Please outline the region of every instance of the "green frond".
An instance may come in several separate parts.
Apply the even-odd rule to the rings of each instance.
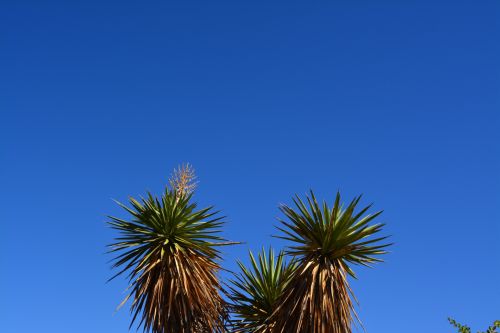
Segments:
[[[221,256],[217,246],[232,244],[217,235],[223,223],[222,219],[212,207],[197,210],[197,205],[192,200],[192,193],[185,191],[181,192],[167,187],[160,199],[149,193],[139,200],[129,198],[130,206],[117,203],[130,214],[130,220],[110,216],[109,225],[119,233],[114,243],[110,245],[110,252],[116,253],[113,267],[119,270],[111,279],[126,273],[130,283],[130,293],[122,303],[122,306],[129,298],[133,299],[131,309],[133,316],[131,326],[138,320],[138,326],[154,333],[181,332],[222,332],[226,315],[224,302],[219,292],[221,287],[216,275],[220,267],[216,261]]]
[[[252,252],[250,252],[250,267],[246,267],[242,262],[238,262],[241,272],[235,275],[235,279],[231,280],[230,293],[231,306],[235,319],[233,322],[234,332],[252,332],[257,333],[271,332],[272,324],[269,320],[271,314],[275,311],[278,299],[280,298],[284,289],[289,282],[295,266],[293,263],[286,262],[282,251],[276,256],[272,248],[267,251],[263,248],[258,254],[256,259]]]
[[[325,201],[319,205],[313,192],[311,190],[310,195],[306,197],[307,205],[297,196],[293,199],[296,209],[283,205],[279,208],[289,221],[280,220],[282,226],[277,228],[285,234],[276,237],[288,240],[295,244],[288,247],[287,254],[302,258],[312,256],[327,258],[331,260],[340,260],[344,265],[353,264],[367,265],[380,261],[378,256],[386,253],[385,248],[392,244],[386,243],[380,243],[388,237],[372,237],[381,231],[385,224],[369,224],[383,212],[381,211],[364,215],[372,207],[370,205],[357,210],[361,196],[354,198],[344,209],[341,200],[341,196],[338,192],[333,205],[330,209]]]

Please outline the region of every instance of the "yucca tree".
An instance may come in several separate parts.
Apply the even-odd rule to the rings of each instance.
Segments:
[[[391,244],[382,243],[386,237],[375,237],[382,230],[383,224],[369,224],[382,213],[378,212],[371,215],[365,215],[372,205],[357,210],[361,196],[357,197],[345,207],[341,204],[341,197],[338,192],[332,208],[324,202],[320,205],[311,191],[305,204],[298,195],[294,199],[295,209],[284,205],[279,207],[288,220],[282,220],[279,229],[284,234],[277,236],[292,242],[286,252],[297,260],[298,266],[286,287],[271,318],[274,326],[272,332],[286,333],[290,332],[305,333],[350,333],[352,329],[353,316],[357,317],[353,305],[353,295],[346,276],[356,277],[351,265],[356,264],[368,266],[372,263],[381,261],[377,256],[387,252],[383,249]]]
[[[177,332],[181,333],[202,332],[224,332],[224,321],[226,317],[225,304],[220,294],[221,285],[217,277],[219,253],[215,246],[230,244],[217,235],[222,224],[222,217],[218,217],[211,207],[199,209],[192,199],[195,177],[192,168],[187,165],[175,171],[161,198],[157,198],[148,192],[146,197],[139,200],[130,197],[130,207],[119,203],[130,215],[129,219],[110,217],[109,225],[120,233],[115,242],[110,245],[111,251],[117,253],[113,267],[120,269],[112,279],[124,273],[128,273],[130,292],[121,305],[132,297],[131,311],[133,315],[131,326],[138,320],[144,331],[155,333]]]
[[[270,320],[270,317],[276,308],[277,302],[281,296],[283,291],[289,282],[295,267],[294,263],[286,262],[283,251],[280,251],[277,256],[271,246],[267,252],[264,248],[257,254],[257,259],[250,251],[250,267],[245,266],[241,261],[237,261],[241,271],[235,275],[235,279],[230,281],[230,290],[231,310],[234,316],[233,327],[235,333],[239,332],[268,333],[272,332],[273,324]]]

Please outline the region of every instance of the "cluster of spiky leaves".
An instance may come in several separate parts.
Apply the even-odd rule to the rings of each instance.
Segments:
[[[283,290],[289,282],[295,267],[294,263],[286,262],[282,251],[276,256],[272,248],[266,252],[264,248],[258,254],[256,259],[251,251],[249,254],[251,267],[247,268],[240,260],[238,262],[241,272],[235,275],[235,279],[231,281],[230,292],[230,297],[232,305],[232,310],[236,317],[233,323],[234,332],[243,332],[270,333],[273,326],[269,320],[271,315],[275,311],[278,299],[281,297]]]
[[[161,198],[156,198],[150,193],[139,201],[130,197],[131,208],[120,204],[131,216],[130,221],[111,216],[110,226],[119,231],[120,235],[111,246],[111,252],[117,252],[113,267],[121,269],[113,278],[127,272],[130,283],[130,292],[121,305],[132,297],[133,301],[131,308],[133,315],[131,327],[139,317],[138,327],[142,326],[144,330],[158,333],[177,332],[181,333],[196,332],[223,332],[226,315],[225,305],[220,293],[220,284],[216,275],[220,267],[216,261],[220,257],[216,246],[230,244],[216,234],[223,223],[211,207],[198,210],[192,200],[192,193],[174,188],[167,187]]]
[[[287,332],[350,333],[352,329],[353,313],[356,317],[351,296],[354,297],[347,281],[347,274],[356,277],[349,264],[359,264],[368,266],[373,262],[383,261],[376,257],[387,252],[383,249],[391,244],[380,243],[387,237],[372,237],[381,231],[383,224],[368,224],[382,212],[365,215],[371,206],[356,210],[361,197],[356,198],[346,207],[342,207],[340,193],[337,194],[333,207],[329,208],[325,201],[319,205],[312,191],[305,204],[297,195],[294,201],[296,209],[284,205],[280,208],[289,221],[281,220],[282,226],[278,228],[286,235],[277,236],[295,243],[287,248],[287,253],[295,257],[298,262],[298,266],[290,281],[284,290],[277,307],[270,319],[274,326],[272,332]]]

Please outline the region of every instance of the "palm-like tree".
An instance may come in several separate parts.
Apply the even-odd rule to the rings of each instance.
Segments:
[[[130,292],[121,305],[132,297],[131,311],[133,315],[131,326],[140,317],[139,324],[144,330],[156,333],[177,332],[181,333],[200,332],[223,332],[226,315],[225,305],[220,293],[220,283],[217,277],[219,252],[215,246],[230,244],[216,234],[223,223],[211,207],[198,210],[192,200],[194,172],[188,165],[175,171],[170,183],[161,197],[157,198],[148,193],[146,198],[136,199],[130,198],[130,207],[119,203],[132,217],[128,220],[110,216],[109,225],[120,233],[109,252],[117,252],[113,267],[121,269],[112,279],[124,273],[128,273]]]
[[[305,204],[297,195],[294,201],[296,210],[284,205],[280,208],[289,221],[282,220],[279,228],[285,235],[277,236],[294,243],[287,248],[287,254],[294,256],[298,262],[298,266],[286,287],[270,320],[274,326],[272,332],[350,333],[352,328],[353,314],[357,319],[351,298],[353,295],[346,276],[356,277],[350,265],[357,264],[368,266],[372,263],[381,261],[377,256],[387,252],[383,249],[390,244],[380,243],[387,237],[373,237],[382,229],[383,224],[369,224],[382,212],[377,212],[371,215],[365,215],[371,206],[356,210],[361,197],[354,198],[344,209],[338,192],[333,207],[329,208],[325,202],[319,205],[312,191]]]
[[[241,272],[235,275],[235,279],[231,280],[230,293],[231,309],[235,317],[233,321],[234,332],[239,332],[268,333],[272,332],[273,325],[270,321],[270,317],[276,308],[278,299],[280,298],[284,289],[289,282],[295,267],[294,263],[286,262],[282,251],[276,256],[272,248],[266,252],[264,248],[258,254],[256,259],[252,253],[249,253],[251,266],[247,268],[242,262],[238,261]]]

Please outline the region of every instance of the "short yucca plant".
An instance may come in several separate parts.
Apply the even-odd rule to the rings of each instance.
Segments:
[[[257,255],[257,259],[250,251],[250,267],[245,266],[242,262],[238,261],[238,265],[241,271],[235,275],[235,279],[230,281],[230,289],[231,311],[234,316],[233,325],[234,332],[239,332],[268,333],[272,332],[273,324],[270,320],[270,317],[276,308],[277,302],[281,296],[283,291],[289,282],[293,272],[295,265],[286,261],[282,251],[276,255],[272,247],[267,251],[263,248]]]
[[[365,215],[370,206],[357,210],[360,197],[355,198],[345,208],[341,203],[341,197],[339,192],[331,209],[324,201],[320,206],[311,190],[305,204],[298,196],[294,199],[295,209],[284,205],[280,208],[288,220],[281,220],[282,225],[278,228],[283,234],[278,237],[291,241],[292,245],[287,248],[287,254],[294,256],[298,263],[298,266],[286,287],[271,318],[274,326],[272,332],[286,333],[290,332],[313,333],[350,333],[352,329],[353,315],[357,317],[354,311],[352,296],[353,297],[346,275],[356,276],[350,265],[355,264],[368,266],[372,263],[381,261],[377,256],[387,252],[383,249],[389,245],[381,242],[387,237],[375,237],[381,230],[384,224],[369,224],[382,213],[378,212],[371,215]]]
[[[128,273],[130,293],[121,304],[132,298],[131,311],[133,315],[131,327],[137,319],[142,330],[157,333],[177,332],[181,333],[202,332],[223,332],[226,315],[225,305],[220,293],[220,283],[217,277],[219,252],[215,246],[230,244],[217,235],[222,224],[222,217],[218,217],[211,207],[199,209],[192,199],[194,172],[188,165],[177,170],[160,198],[148,193],[146,197],[139,200],[130,197],[130,207],[120,204],[130,215],[129,219],[110,217],[109,225],[120,233],[115,242],[110,245],[111,251],[117,253],[113,267],[120,269],[112,279],[124,273]]]

